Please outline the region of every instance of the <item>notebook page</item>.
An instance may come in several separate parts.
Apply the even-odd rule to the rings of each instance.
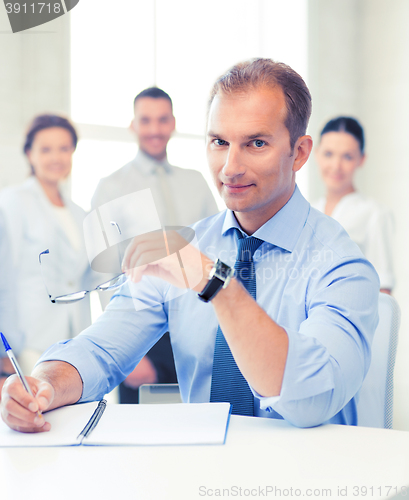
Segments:
[[[30,447],[57,446],[78,445],[77,437],[89,420],[98,404],[98,402],[87,403],[69,406],[56,409],[44,414],[45,420],[51,424],[51,429],[49,432],[33,433],[21,433],[10,429],[0,418],[0,447]]]
[[[199,444],[224,444],[230,411],[230,403],[206,403],[196,404],[183,404],[107,405],[106,409],[96,428],[92,432],[89,437],[84,439],[83,445],[176,445]]]

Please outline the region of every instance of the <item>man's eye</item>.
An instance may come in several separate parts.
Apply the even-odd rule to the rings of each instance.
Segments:
[[[223,146],[227,144],[227,142],[221,139],[215,139],[215,141],[214,141],[216,145],[221,146]]]
[[[256,148],[260,148],[264,146],[266,144],[265,141],[257,139],[258,140],[254,140],[253,143]]]

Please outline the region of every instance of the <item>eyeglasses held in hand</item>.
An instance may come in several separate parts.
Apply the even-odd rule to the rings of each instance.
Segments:
[[[99,291],[105,291],[114,290],[120,287],[128,279],[124,272],[111,279],[99,285],[91,290],[83,290],[76,292],[60,296],[54,297],[49,293],[44,277],[42,267],[41,268],[41,272],[44,285],[50,300],[53,303],[62,304],[66,304],[75,302],[83,299],[89,293],[94,290]],[[42,262],[41,260],[43,255],[50,253],[48,249],[39,254],[39,262],[41,267]]]

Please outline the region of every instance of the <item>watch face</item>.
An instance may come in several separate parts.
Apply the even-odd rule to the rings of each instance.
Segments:
[[[231,268],[218,259],[216,262],[214,276],[215,276],[224,281],[230,273],[231,272]]]

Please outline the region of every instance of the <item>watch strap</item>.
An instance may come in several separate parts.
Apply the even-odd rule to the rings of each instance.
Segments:
[[[231,279],[234,275],[235,271],[230,267],[224,263],[219,259],[217,259],[212,268],[209,274],[209,280],[205,287],[198,295],[199,299],[205,302],[208,302],[213,299],[218,292],[223,288],[227,287]]]
[[[205,302],[209,302],[220,290],[223,286],[224,285],[224,281],[215,276],[206,284],[206,285],[202,291],[202,292],[198,293],[198,295],[199,299]]]

